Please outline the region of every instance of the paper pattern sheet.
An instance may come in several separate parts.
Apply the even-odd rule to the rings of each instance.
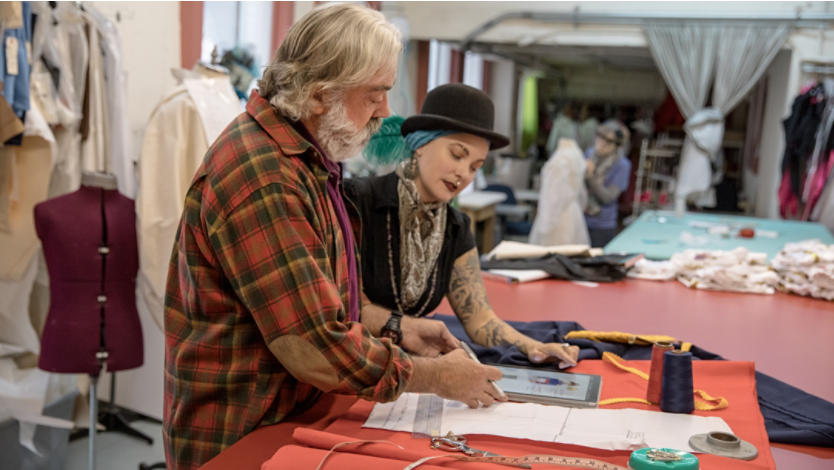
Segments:
[[[444,400],[441,435],[451,431],[457,434],[482,434],[576,445],[607,450],[635,450],[647,447],[665,447],[694,452],[687,443],[692,435],[716,431],[733,432],[724,420],[718,417],[706,417],[630,409],[611,410],[603,409],[581,409],[525,403],[498,403],[488,408],[471,409],[463,403],[448,400]],[[419,394],[404,393],[396,402],[382,404],[376,404],[364,427],[412,433]]]

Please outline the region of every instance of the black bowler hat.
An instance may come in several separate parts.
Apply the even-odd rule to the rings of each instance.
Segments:
[[[401,132],[403,136],[419,130],[428,131],[447,130],[470,134],[482,137],[489,141],[491,151],[509,145],[509,138],[493,131],[494,121],[494,106],[489,96],[476,88],[461,84],[447,84],[435,88],[428,93],[423,104],[420,114],[407,118],[401,126]]]

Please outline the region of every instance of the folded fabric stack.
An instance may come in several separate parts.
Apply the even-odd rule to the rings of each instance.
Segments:
[[[767,255],[763,253],[752,253],[743,246],[730,251],[709,251],[689,250],[673,255],[671,262],[681,267],[677,277],[681,283],[690,288],[768,294],[774,293],[779,281],[779,276],[767,267]]]
[[[644,279],[669,280],[676,277],[681,283],[690,288],[766,294],[773,294],[779,283],[779,276],[767,266],[767,254],[752,252],[740,246],[732,251],[710,250],[688,250],[674,254],[669,261],[653,261],[641,260],[627,273],[629,277]]]
[[[789,243],[776,255],[771,263],[771,267],[780,277],[780,287],[787,292],[834,301],[834,245],[826,245],[817,240],[807,240],[801,242]]]

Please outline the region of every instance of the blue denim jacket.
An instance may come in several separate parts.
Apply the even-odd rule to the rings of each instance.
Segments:
[[[29,84],[30,68],[26,44],[31,43],[32,35],[31,2],[22,1],[23,28],[7,29],[3,32],[2,44],[0,48],[0,62],[3,72],[3,88],[2,93],[4,97],[18,116],[22,118],[24,112],[30,108],[30,97]],[[6,46],[9,37],[17,38],[18,45],[18,75],[10,75],[7,65]]]

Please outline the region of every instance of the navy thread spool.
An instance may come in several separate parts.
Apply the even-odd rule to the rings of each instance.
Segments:
[[[661,393],[660,407],[662,411],[674,413],[692,413],[694,409],[694,391],[691,353],[678,350],[664,352],[662,388]]]

